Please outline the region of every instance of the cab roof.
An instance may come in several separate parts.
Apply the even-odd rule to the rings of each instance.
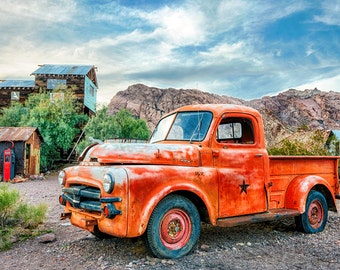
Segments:
[[[194,105],[187,105],[179,108],[174,111],[195,111],[200,110],[205,111],[209,111],[213,112],[214,115],[218,115],[225,112],[236,112],[249,113],[259,117],[260,113],[255,109],[247,106],[242,105],[226,104],[196,104]]]

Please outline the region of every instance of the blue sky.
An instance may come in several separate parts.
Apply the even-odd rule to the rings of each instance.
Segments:
[[[278,93],[293,88],[301,90],[317,88],[324,91],[340,91],[340,1],[258,0],[251,1],[183,0],[166,1],[162,0],[146,1],[119,0],[115,1],[103,0],[2,0],[0,7],[0,79],[35,79],[30,74],[41,64],[87,64],[96,65],[99,87],[97,100],[101,103],[108,103],[117,91],[124,90],[132,84],[139,83],[161,88],[192,88],[221,95],[231,96],[248,100]]]

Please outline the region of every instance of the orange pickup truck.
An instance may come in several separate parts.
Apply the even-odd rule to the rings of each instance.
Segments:
[[[79,159],[80,165],[66,168],[59,173],[59,181],[63,189],[58,201],[65,207],[61,219],[69,218],[72,224],[88,231],[100,238],[107,236],[131,238],[143,236],[146,246],[151,254],[160,258],[178,258],[191,252],[195,247],[200,236],[201,222],[206,222],[216,226],[232,226],[278,219],[282,217],[295,216],[297,229],[307,233],[321,232],[327,223],[328,211],[336,211],[336,199],[340,199],[339,194],[338,157],[268,156],[265,146],[264,132],[262,118],[258,111],[244,106],[217,104],[199,105],[185,106],[163,117],[157,125],[148,143],[127,144],[119,143],[97,143],[85,149]]]

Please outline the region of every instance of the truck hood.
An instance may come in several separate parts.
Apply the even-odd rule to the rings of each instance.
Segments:
[[[200,151],[198,146],[194,145],[149,144],[145,143],[106,143],[104,144],[97,144],[86,151],[86,156],[79,158],[84,162],[97,162],[107,164],[142,164],[165,165],[197,166],[200,164]]]

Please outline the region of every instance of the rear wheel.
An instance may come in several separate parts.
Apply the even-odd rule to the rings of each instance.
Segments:
[[[304,232],[309,233],[317,233],[323,231],[326,225],[328,217],[328,207],[327,202],[323,194],[315,190],[311,190],[307,198],[306,207],[305,212],[299,216],[295,217],[296,224],[298,229]]]
[[[150,253],[159,258],[178,258],[186,255],[194,249],[198,241],[200,233],[200,217],[197,209],[191,201],[184,197],[176,195],[170,195],[161,201],[154,210],[150,218],[148,226],[144,235],[146,245]]]

